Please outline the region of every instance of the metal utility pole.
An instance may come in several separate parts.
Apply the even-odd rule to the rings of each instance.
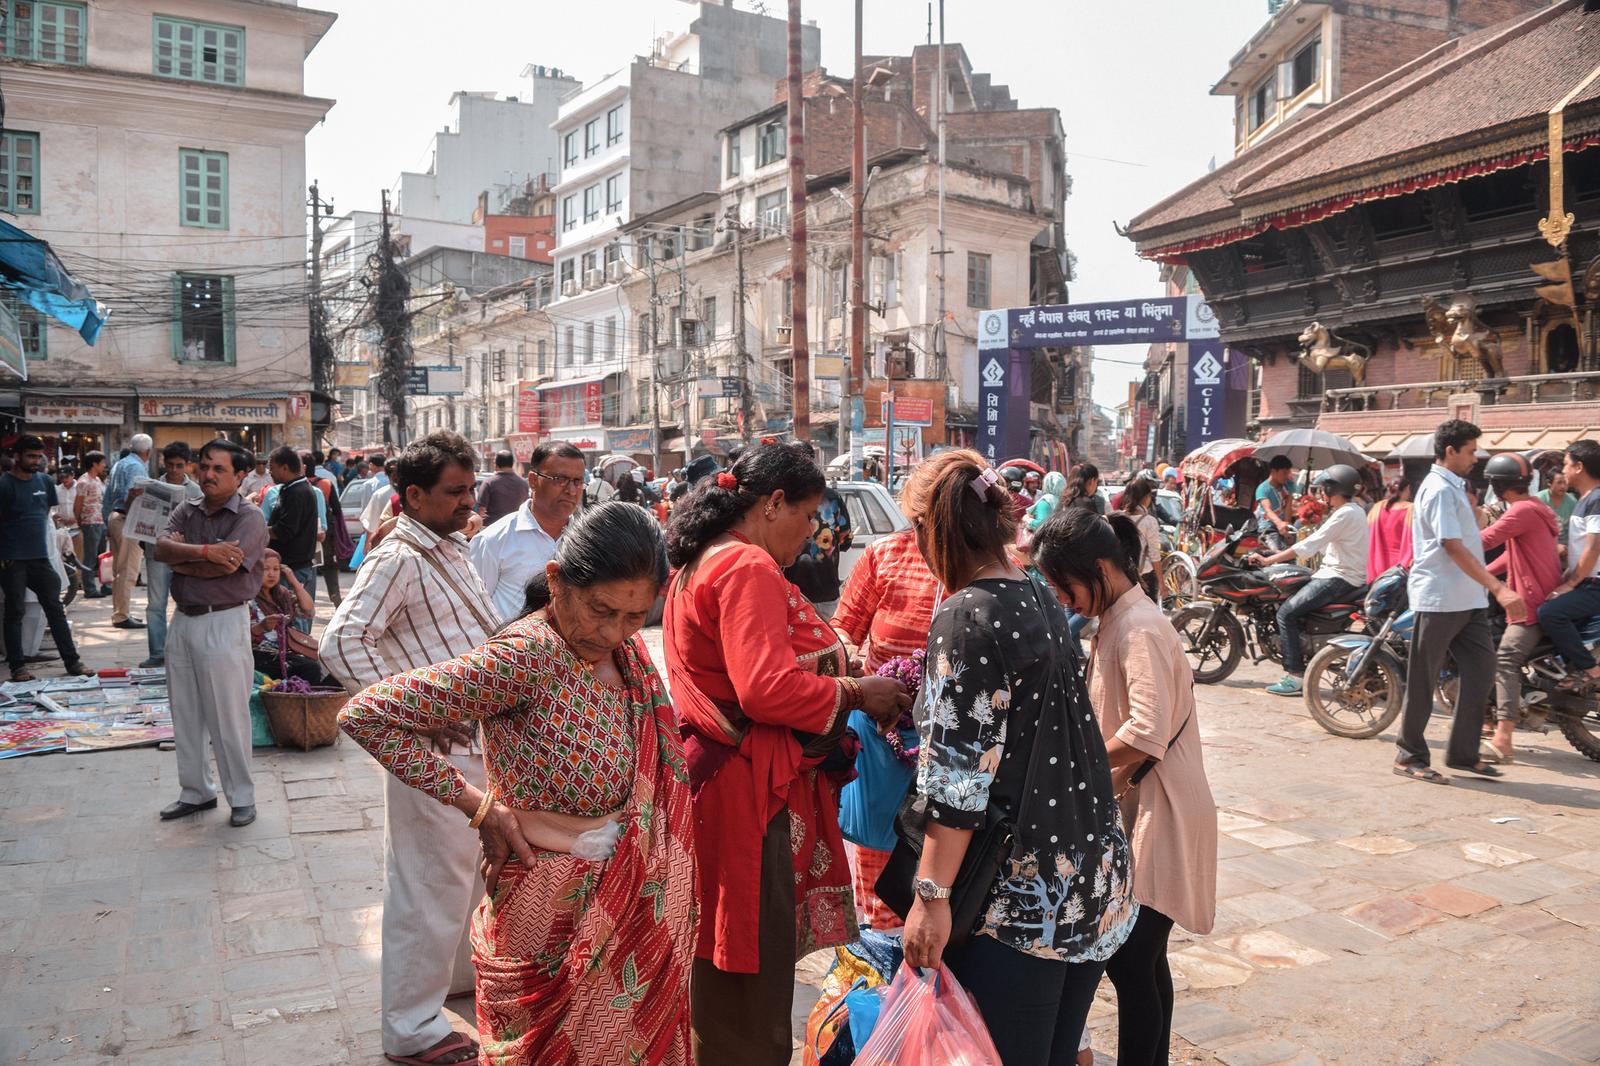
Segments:
[[[379,239],[374,266],[377,275],[371,315],[371,319],[379,333],[380,366],[374,382],[380,398],[388,408],[384,423],[384,443],[403,446],[406,442],[406,398],[412,360],[407,303],[410,293],[409,281],[396,261],[389,212],[389,190],[383,190]]]
[[[322,219],[325,212],[331,216],[333,204],[321,200],[318,183],[313,181],[309,187],[309,198],[307,204],[311,212],[310,290],[308,295],[309,329],[308,342],[312,389],[323,396],[322,402],[329,411],[328,420],[322,423],[321,432],[325,434],[331,423],[331,395],[335,384],[333,371],[334,355],[328,335],[326,310],[322,295]],[[313,432],[317,433],[317,425],[313,424]]]
[[[791,329],[793,432],[797,440],[810,440],[809,382],[810,368],[807,333],[806,186],[804,162],[804,102],[802,94],[802,58],[803,25],[801,18],[801,0],[788,0],[787,135],[788,145],[791,239]]]
[[[653,435],[653,456],[657,476],[662,476],[663,445],[660,411],[661,396],[660,363],[656,330],[659,316],[657,274],[654,254],[646,241],[640,244],[649,270],[650,296],[648,351],[647,355],[650,361],[651,401],[650,405]]]
[[[944,0],[938,0],[938,17],[939,47],[937,67],[937,88],[935,99],[938,146],[937,187],[938,277],[938,316],[935,335],[935,350],[936,378],[943,387],[947,379],[946,323],[947,319],[946,292],[946,270],[948,251],[945,241],[945,185],[946,163],[945,79],[944,62],[945,57]]]
[[[685,227],[679,225],[676,236],[678,287],[677,299],[678,309],[676,336],[672,339],[684,354],[685,400],[683,425],[684,461],[686,466],[693,460],[693,440],[691,434],[699,402],[699,368],[695,350],[687,341],[685,334],[685,318],[687,294],[686,285],[687,233]]]
[[[865,283],[866,261],[864,214],[866,176],[862,42],[863,0],[855,0],[854,64],[852,86],[852,144],[851,257],[850,360],[841,406],[841,422],[848,410],[851,479],[858,480],[862,477],[865,407],[866,309]]]
[[[734,320],[736,357],[738,361],[740,380],[740,435],[742,443],[748,444],[752,436],[753,404],[750,369],[750,359],[747,348],[745,304],[745,272],[742,242],[744,227],[738,217],[738,207],[729,207],[726,225],[732,231],[736,279],[736,299]]]

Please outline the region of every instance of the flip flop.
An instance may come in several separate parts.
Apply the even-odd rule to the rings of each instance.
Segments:
[[[1424,782],[1444,785],[1450,783],[1443,775],[1430,767],[1411,765],[1397,765],[1393,767],[1393,772],[1397,775]]]
[[[385,1053],[385,1058],[391,1062],[407,1066],[464,1066],[477,1062],[479,1049],[477,1044],[463,1034],[453,1031],[452,1034],[433,1047],[415,1055],[402,1056]],[[452,1061],[450,1056],[465,1050],[472,1050],[471,1057]]]
[[[12,682],[30,682],[36,680],[35,676],[29,671],[25,669],[24,670],[14,671],[11,676]]]
[[[1505,776],[1502,772],[1486,762],[1481,762],[1472,766],[1446,763],[1448,768],[1460,772],[1468,773],[1487,778],[1500,778]]]

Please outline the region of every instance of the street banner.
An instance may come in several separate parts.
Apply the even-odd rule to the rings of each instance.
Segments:
[[[1188,346],[1187,401],[1187,453],[1225,436],[1226,403],[1228,390],[1225,382],[1227,354],[1220,340],[1190,342]]]
[[[980,381],[977,438],[979,451],[993,464],[1008,458],[1027,454],[1030,434],[1030,412],[1029,408],[1031,357],[1026,351],[1008,350],[984,352],[980,357],[979,373]]]
[[[893,410],[892,421],[898,425],[929,427],[933,425],[934,404],[933,399],[900,395],[896,395],[892,402]],[[886,392],[881,402],[880,419],[886,423],[890,421],[889,402]]]
[[[136,478],[132,488],[142,490],[129,507],[122,534],[132,540],[152,545],[165,531],[172,511],[186,496],[185,487],[158,480]]]
[[[653,451],[653,430],[647,426],[640,428],[614,429],[606,431],[607,449],[614,453],[641,453]]]
[[[1147,299],[1066,305],[1050,305],[982,311],[978,317],[979,351],[1102,344],[1130,344],[1208,340],[1220,336],[1216,317],[1202,296],[1192,294]]]

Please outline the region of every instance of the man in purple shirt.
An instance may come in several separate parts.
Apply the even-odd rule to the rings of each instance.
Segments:
[[[216,808],[217,787],[206,752],[209,740],[231,809],[230,825],[241,828],[256,819],[251,771],[252,731],[248,706],[254,671],[248,604],[260,590],[268,531],[262,513],[239,494],[240,483],[255,463],[252,453],[235,443],[218,438],[201,448],[197,467],[202,499],[183,501],[173,510],[165,533],[156,542],[154,557],[172,568],[171,596],[176,606],[166,648],[166,669],[181,791],[178,800],[159,813],[165,821]]]

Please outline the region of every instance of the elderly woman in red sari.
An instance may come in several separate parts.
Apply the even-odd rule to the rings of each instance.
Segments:
[[[855,934],[854,910],[838,817],[838,793],[850,763],[839,745],[850,709],[863,709],[879,723],[892,723],[910,701],[899,681],[877,677],[851,678],[841,640],[783,574],[809,538],[826,482],[809,454],[794,445],[764,444],[748,450],[729,470],[707,479],[674,509],[667,533],[669,559],[678,570],[667,593],[664,634],[669,681],[682,725],[694,803],[700,929],[690,991],[694,1047],[698,1063],[782,1066],[790,1061],[794,963],[800,953],[849,941]]]
[[[565,532],[554,558],[528,586],[527,613],[478,648],[453,660],[390,678],[355,696],[340,714],[342,727],[394,775],[461,811],[483,838],[486,897],[474,917],[471,936],[477,973],[477,1018],[484,1063],[579,1066],[603,1062],[690,1065],[688,984],[695,941],[694,868],[690,795],[676,720],[638,632],[667,576],[664,541],[654,518],[640,508],[614,502],[587,511]],[[481,725],[488,783],[481,793],[426,743],[424,733],[467,721]]]

